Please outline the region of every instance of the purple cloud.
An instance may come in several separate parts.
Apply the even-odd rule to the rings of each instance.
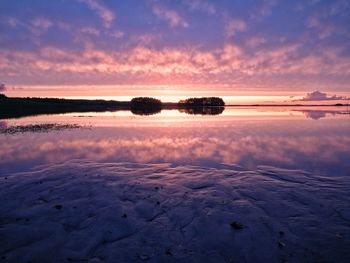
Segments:
[[[335,95],[331,96],[327,95],[327,93],[325,93],[318,91],[313,91],[315,92],[307,93],[307,95],[301,99],[295,101],[322,101],[339,100],[349,100],[349,98],[343,96],[339,96]]]

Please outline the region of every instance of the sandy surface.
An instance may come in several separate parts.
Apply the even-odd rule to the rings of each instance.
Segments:
[[[259,167],[254,171],[246,171],[237,166],[223,165],[219,168],[212,168],[189,166],[176,166],[166,164],[98,163],[77,160],[58,165],[37,167],[29,172],[0,175],[0,262],[196,262],[350,262],[350,177],[322,177],[302,171],[280,169],[273,167]]]

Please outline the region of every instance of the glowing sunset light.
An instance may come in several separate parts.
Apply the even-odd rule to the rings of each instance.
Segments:
[[[183,97],[219,93],[230,102],[284,101],[281,96],[303,96],[308,92],[319,90],[332,94],[349,95],[350,71],[350,52],[348,42],[347,26],[349,22],[349,3],[343,0],[327,1],[260,1],[256,2],[199,0],[193,1],[110,1],[88,0],[40,2],[6,1],[1,2],[0,27],[3,34],[0,40],[0,81],[8,86],[5,93],[11,96],[83,97],[98,98],[129,98],[142,95],[153,96],[169,101],[175,101]],[[41,92],[31,90],[32,86],[41,87]],[[172,87],[160,92],[159,86]],[[89,89],[90,85],[94,85],[94,90]],[[233,97],[237,95],[251,97]],[[106,90],[106,86],[114,87]]]

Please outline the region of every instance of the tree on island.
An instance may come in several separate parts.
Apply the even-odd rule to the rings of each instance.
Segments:
[[[184,105],[185,105],[189,107],[213,107],[211,106],[221,107],[225,106],[225,102],[221,98],[217,97],[203,97],[201,98],[191,98],[184,100],[182,100],[178,103]]]
[[[131,112],[138,115],[149,115],[153,114],[158,113],[162,110],[162,102],[159,100],[154,98],[148,97],[136,97],[131,100],[130,105]]]

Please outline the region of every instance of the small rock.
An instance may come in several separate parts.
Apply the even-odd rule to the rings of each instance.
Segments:
[[[53,207],[59,210],[60,210],[64,207],[61,205],[56,205]]]
[[[237,222],[235,222],[235,221],[231,223],[230,226],[235,229],[238,230],[239,230],[243,229],[243,225],[241,223]]]
[[[89,259],[88,262],[89,263],[96,263],[103,262],[98,258],[91,258],[93,259]]]
[[[282,248],[285,247],[285,243],[284,243],[280,241],[279,240],[278,245],[281,249]]]
[[[127,218],[127,214],[124,213],[122,216],[123,218]]]
[[[284,236],[284,232],[283,231],[279,231],[280,236]]]
[[[171,252],[170,248],[168,248],[165,253],[166,255],[173,256],[172,252]]]
[[[144,255],[140,255],[140,259],[144,261],[148,260],[151,258],[147,255],[143,254]]]
[[[340,239],[344,237],[343,233],[337,232],[336,233],[336,237]]]

